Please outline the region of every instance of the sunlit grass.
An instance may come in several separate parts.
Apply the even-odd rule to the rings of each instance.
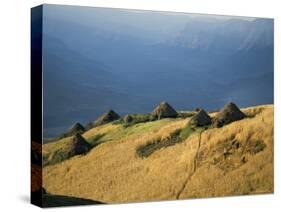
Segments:
[[[189,198],[222,196],[267,193],[273,193],[273,105],[248,108],[243,110],[249,117],[242,120],[234,122],[221,128],[213,128],[205,129],[202,133],[189,131],[192,129],[185,129],[189,119],[168,119],[136,124],[125,128],[120,124],[109,124],[94,128],[82,135],[88,140],[92,139],[101,143],[91,150],[88,154],[71,158],[55,165],[47,166],[43,169],[43,185],[50,193],[91,199],[109,203],[115,203],[136,201],[159,200],[176,199],[177,193],[183,186],[184,182],[189,179],[179,198]],[[160,148],[148,157],[140,158],[136,153],[137,148],[153,140],[165,140],[177,130],[182,131],[182,142],[164,148]],[[44,145],[43,152],[47,152],[55,148],[63,148],[67,140],[61,140],[57,147]],[[201,144],[198,152],[197,167],[194,173],[194,158],[198,149],[199,139],[201,137]]]

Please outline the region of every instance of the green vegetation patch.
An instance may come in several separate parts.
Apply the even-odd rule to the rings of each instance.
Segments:
[[[156,131],[160,129],[167,124],[171,123],[172,119],[161,119],[163,120],[151,121],[140,123],[135,123],[130,125],[124,126],[124,124],[123,124],[119,127],[107,133],[106,134],[101,140],[105,140],[107,141],[114,140],[118,140],[128,136],[136,136],[151,132],[156,130]]]
[[[150,114],[130,114],[126,115],[122,120],[123,120],[123,127],[126,128],[134,125],[140,123],[144,123],[152,120],[151,119],[151,118]]]
[[[163,119],[155,121],[150,121],[142,123],[137,123],[133,124],[130,126],[124,127],[123,124],[112,130],[111,130],[104,134],[98,134],[88,139],[88,142],[94,147],[99,144],[112,141],[117,141],[126,137],[130,136],[137,137],[140,135],[147,134],[145,133],[155,132],[159,130],[164,126],[171,123],[173,121],[179,121],[175,119],[165,118],[167,119]]]
[[[176,117],[181,118],[189,118],[195,115],[197,113],[193,111],[187,112],[189,111],[185,112],[178,112],[178,116]]]
[[[156,131],[160,129],[167,124],[171,123],[172,119],[161,119],[163,120],[152,121],[154,122],[137,123],[128,127],[123,127],[123,124],[105,133],[98,133],[87,139],[87,141],[91,146],[92,149],[103,143],[112,141],[116,141],[128,136],[136,136],[151,132],[156,130]],[[68,137],[58,141],[47,144],[43,148],[46,152],[43,156],[43,164],[44,166],[56,164],[75,156],[71,150],[71,141],[72,137]],[[118,122],[121,120],[117,120],[114,122]],[[112,124],[114,123],[109,123]]]
[[[100,144],[104,142],[105,140],[103,139],[106,134],[104,133],[100,134],[97,134],[92,137],[89,139],[88,138],[88,142],[92,145],[90,146],[95,147]]]
[[[78,153],[76,147],[73,145],[71,140],[69,140],[69,142],[64,144],[64,146],[60,145],[59,147],[56,147],[51,151],[47,154],[43,154],[43,166],[52,165],[59,163],[72,157],[78,155],[83,155],[87,153],[93,146],[91,145],[88,150],[82,153]]]
[[[249,110],[244,111],[245,114],[247,118],[253,118],[260,114],[260,113],[264,111],[265,108],[263,107],[256,107],[258,108],[254,108]]]
[[[43,155],[43,166],[52,165],[63,161],[71,157],[70,151],[65,150],[61,149],[62,150],[57,150],[52,153],[49,155],[45,157]]]
[[[125,116],[124,117],[119,119],[112,122],[113,125],[121,125],[125,128],[130,127],[134,125],[139,123],[143,123],[151,121],[153,121],[153,120],[150,114],[129,114]]]
[[[171,133],[169,137],[163,140],[159,139],[156,139],[151,141],[144,145],[139,146],[136,151],[137,155],[142,158],[144,158],[149,156],[156,151],[162,148],[164,148],[175,145],[178,143],[182,142],[186,139],[194,132],[198,130],[189,125],[188,126],[182,129],[175,130],[175,131]]]
[[[254,154],[253,155],[258,153],[262,151],[266,146],[266,145],[263,141],[259,140],[252,140],[248,142],[246,149],[246,151],[250,152],[250,154]]]
[[[266,148],[266,144],[261,140],[249,140],[242,142],[236,139],[234,134],[229,139],[225,140],[218,144],[215,150],[216,151],[213,151],[209,157],[213,157],[213,163],[219,168],[225,172],[231,171],[238,168],[248,162],[248,154],[254,155],[262,151]],[[204,155],[204,152],[200,152],[201,155]]]

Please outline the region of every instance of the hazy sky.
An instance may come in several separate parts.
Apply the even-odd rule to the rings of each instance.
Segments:
[[[72,6],[50,5],[46,5],[43,15],[48,23],[47,27],[55,33],[58,29],[51,29],[52,19],[56,22],[58,20],[65,21],[65,25],[70,25],[71,23],[79,25],[84,25],[90,27],[94,27],[93,30],[105,29],[108,31],[114,30],[112,31],[123,33],[139,30],[143,33],[140,34],[145,38],[157,40],[160,42],[164,42],[168,39],[174,39],[173,37],[178,32],[184,29],[187,23],[192,23],[201,22],[210,23],[223,22],[230,19],[251,21],[256,19],[252,17],[229,16],[213,15],[208,15],[187,13],[167,12],[143,10],[136,10],[92,7]],[[68,26],[60,26],[64,28]]]
[[[208,18],[220,20],[221,19],[237,19],[246,20],[250,21],[255,19],[257,17],[236,16],[221,15],[209,14],[189,13],[177,12],[157,11],[145,10],[127,9],[109,8],[99,7],[95,7],[73,6],[51,5],[46,4],[45,6],[48,7],[52,7],[52,11],[49,11],[54,14],[65,15],[64,13],[74,14],[84,16],[84,15],[88,15],[87,12],[91,12],[93,16],[94,15],[93,13],[99,14],[100,12],[104,16],[106,16],[106,14],[115,13],[120,13],[124,12],[128,13],[143,14],[151,15],[151,13],[168,16],[182,16],[183,18],[187,16],[191,18]]]

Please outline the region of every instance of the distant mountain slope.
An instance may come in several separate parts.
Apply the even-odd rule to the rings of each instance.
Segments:
[[[147,113],[156,103],[166,100],[179,109],[189,109],[203,106],[208,110],[217,109],[226,98],[236,102],[243,107],[255,104],[272,104],[273,77],[264,79],[258,76],[273,74],[273,20],[269,19],[211,16],[142,11],[115,10],[111,9],[64,7],[47,5],[45,9],[44,16],[43,44],[44,94],[44,137],[54,137],[78,121],[84,124],[96,119],[99,115],[112,108],[121,115],[138,112]],[[240,92],[245,85],[247,95],[232,95]],[[232,85],[247,80],[248,82],[236,87]],[[250,96],[255,96],[253,102],[244,100]]]
[[[202,49],[202,51],[222,51],[227,54],[235,52],[239,50],[247,51],[253,48],[262,48],[266,47],[273,46],[273,23],[271,19],[256,19],[252,21],[247,21],[239,19],[230,19],[225,21],[219,21],[215,23],[211,23],[207,21],[195,20],[186,24],[184,28],[177,36],[174,40],[171,40],[170,44],[174,46],[181,46],[186,48],[197,49]]]
[[[164,119],[157,121],[136,124],[125,128],[117,124],[109,124],[94,128],[82,134],[88,141],[101,139],[102,143],[94,148],[87,154],[83,156],[77,156],[55,165],[44,167],[43,172],[43,183],[45,188],[53,194],[67,195],[73,195],[77,197],[96,200],[107,203],[116,203],[195,198],[268,193],[273,193],[273,104],[242,109],[248,118],[229,124],[220,128],[209,128],[202,131],[195,131],[182,142],[159,149],[145,158],[138,157],[136,150],[142,145],[147,145],[156,140],[171,137],[173,132],[186,126],[189,119]],[[43,150],[50,151],[56,143],[43,145]],[[60,146],[64,143],[60,140],[56,145]],[[211,116],[216,115],[212,112]]]

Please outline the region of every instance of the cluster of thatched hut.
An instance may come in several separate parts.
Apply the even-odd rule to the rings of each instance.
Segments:
[[[92,147],[83,137],[81,134],[90,129],[95,127],[119,120],[120,123],[129,124],[133,124],[142,122],[151,121],[157,120],[165,118],[183,118],[185,117],[179,114],[171,105],[166,102],[162,102],[149,114],[129,114],[123,117],[119,116],[115,111],[111,110],[101,115],[97,120],[86,125],[86,128],[79,123],[74,124],[67,132],[63,134],[63,137],[73,136],[70,141],[69,150],[67,157],[69,157],[80,154],[84,154],[89,151]],[[218,112],[211,117],[204,109],[198,109],[192,112],[192,116],[188,124],[194,127],[207,127],[211,125],[215,127],[221,127],[232,122],[243,119],[246,115],[232,102],[227,104]]]
[[[199,108],[194,111],[194,114],[190,120],[190,124],[200,127],[204,126],[213,125],[216,127],[221,127],[234,121],[242,119],[247,116],[232,102],[226,104],[212,119],[210,116],[204,109],[199,109]],[[103,114],[96,120],[87,124],[86,127],[83,126],[79,123],[74,124],[64,135],[65,137],[74,135],[78,133],[80,134],[94,127],[109,123],[117,120],[121,120],[125,123],[129,123],[134,121],[133,115],[128,114],[122,118],[119,114],[112,110],[110,110]],[[149,115],[149,119],[147,115],[144,120],[146,121],[151,120],[149,121],[157,120],[165,118],[175,118],[179,117],[179,113],[167,102],[162,102],[157,106],[153,110]]]

